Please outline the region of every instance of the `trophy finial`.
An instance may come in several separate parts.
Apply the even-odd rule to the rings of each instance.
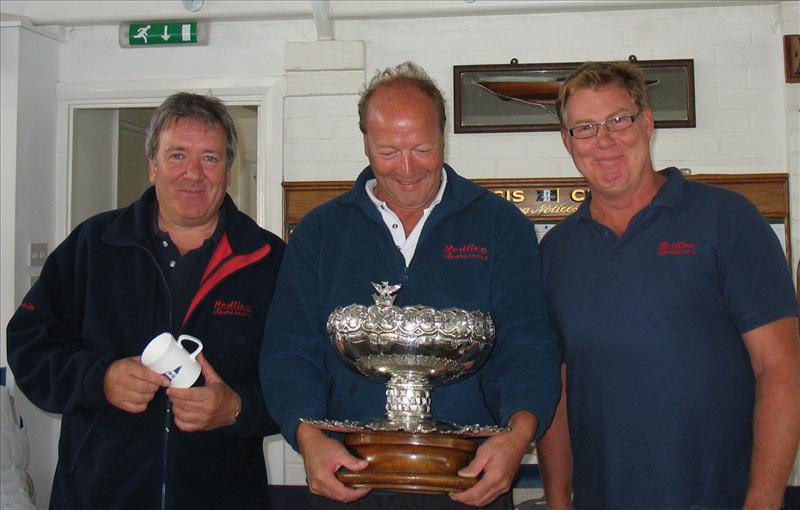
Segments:
[[[402,285],[390,285],[385,280],[379,284],[372,281],[373,286],[378,293],[371,295],[377,305],[382,306],[389,306],[393,305],[396,296],[395,295],[400,289]]]

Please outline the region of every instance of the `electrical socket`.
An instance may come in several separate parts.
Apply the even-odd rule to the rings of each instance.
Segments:
[[[48,245],[45,241],[45,243],[30,243],[30,267],[38,267],[43,265],[48,255]]]

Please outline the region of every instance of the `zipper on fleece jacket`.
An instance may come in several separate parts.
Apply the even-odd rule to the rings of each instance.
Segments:
[[[167,476],[169,437],[172,419],[171,406],[168,398],[165,398],[164,425],[164,430],[162,438],[161,478],[160,497],[160,510],[167,510]],[[172,300],[167,280],[153,253],[147,248],[139,244],[133,245],[145,252],[153,263],[159,276],[168,300],[168,324],[172,325]]]
[[[169,442],[172,420],[171,404],[168,398],[165,401],[163,445],[162,463],[161,467],[162,477],[160,500],[160,510],[167,510],[167,490],[166,475],[168,467],[168,454]]]

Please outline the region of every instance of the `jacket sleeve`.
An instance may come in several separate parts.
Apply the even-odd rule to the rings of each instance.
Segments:
[[[502,424],[506,424],[513,413],[519,410],[528,410],[539,419],[535,438],[539,438],[551,422],[560,393],[560,357],[557,333],[550,323],[541,275],[541,259],[533,225],[512,205],[504,202],[495,218],[495,256],[492,271],[491,296],[492,315],[496,326],[496,339],[493,354],[480,374],[482,385],[492,412]]]
[[[263,393],[267,406],[288,442],[297,450],[296,431],[300,418],[323,419],[326,414],[327,383],[324,374],[324,354],[327,341],[323,323],[318,318],[319,271],[318,266],[320,249],[319,224],[310,225],[312,219],[308,216],[292,233],[280,271],[274,297],[268,314],[261,354],[260,373]]]
[[[37,281],[27,294],[7,326],[7,346],[9,363],[17,384],[31,401],[46,412],[69,413],[81,410],[96,410],[109,405],[103,392],[103,380],[108,366],[118,357],[112,353],[88,348],[81,340],[81,327],[84,317],[86,262],[83,244],[79,242],[80,232],[76,229],[48,258]]]
[[[254,437],[263,437],[279,433],[279,428],[265,404],[258,375],[253,379],[234,381],[228,383],[241,399],[241,408],[236,421],[232,426],[228,427],[228,432],[239,436]],[[269,241],[272,249],[265,263],[269,265],[268,276],[259,284],[268,286],[267,299],[263,306],[268,310],[272,305],[272,301],[278,269],[281,265],[285,247],[283,241],[276,236]],[[263,338],[263,326],[259,332]],[[261,343],[262,338],[256,340]],[[257,365],[259,360],[254,360]]]
[[[241,400],[241,408],[235,423],[227,428],[228,433],[244,437],[264,437],[281,432],[265,405],[259,381],[240,381],[228,384],[238,394]]]

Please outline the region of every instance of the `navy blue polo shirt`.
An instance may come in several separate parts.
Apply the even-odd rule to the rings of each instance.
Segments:
[[[182,256],[167,232],[161,231],[158,226],[158,212],[157,203],[154,199],[151,211],[150,238],[153,252],[165,277],[169,289],[172,307],[171,333],[176,337],[183,333],[183,321],[192,300],[199,289],[203,275],[217,245],[225,230],[226,221],[224,208],[220,208],[218,222],[214,232],[210,238],[206,239],[200,247],[189,251]]]
[[[567,367],[568,415],[573,452],[575,508],[638,509],[741,508],[745,496],[751,455],[754,377],[741,334],[799,311],[786,259],[776,234],[747,198],[728,190],[684,179],[676,168],[661,171],[668,179],[648,206],[636,215],[620,238],[590,217],[590,196],[577,212],[549,231],[541,243],[546,294],[561,335],[563,361]]]

